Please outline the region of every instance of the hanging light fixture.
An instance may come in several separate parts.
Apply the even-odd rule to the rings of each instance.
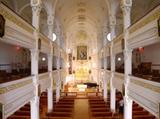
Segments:
[[[54,42],[56,39],[56,35],[57,34],[53,33],[53,37],[52,41]]]

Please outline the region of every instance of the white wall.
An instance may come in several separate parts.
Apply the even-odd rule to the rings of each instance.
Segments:
[[[0,65],[9,64],[6,66],[0,66],[0,70],[6,70],[7,72],[11,72],[11,69],[16,69],[17,67],[22,68],[27,67],[28,65],[29,60],[30,62],[30,54],[29,50],[28,50],[21,48],[18,50],[15,48],[17,47],[9,44],[6,44],[0,41]]]
[[[152,62],[152,64],[159,64],[160,65],[160,43],[156,43],[158,44],[149,45],[151,46],[144,47],[144,51],[141,56],[142,60],[142,62]],[[160,66],[153,66],[152,68],[155,69],[160,69]]]

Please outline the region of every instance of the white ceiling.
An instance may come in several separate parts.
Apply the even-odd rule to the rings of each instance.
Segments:
[[[91,46],[96,48],[98,40],[98,38],[97,40],[98,35],[102,33],[104,29],[103,29],[108,23],[108,11],[106,3],[104,0],[60,0],[57,2],[56,13],[56,18],[58,18],[60,22],[63,29],[63,31],[66,36],[66,40],[67,40],[69,44],[68,47],[70,47],[74,48],[78,45],[84,45]]]
[[[109,31],[109,12],[107,6],[110,6],[114,4],[117,8],[116,9],[116,20],[117,18],[116,33],[118,34],[122,32],[123,26],[123,20],[122,11],[120,7],[120,0],[57,0],[56,5],[55,13],[56,27],[54,28],[57,28],[57,24],[59,25],[60,31],[57,31],[64,37],[60,37],[65,40],[67,47],[68,48],[70,48],[74,50],[78,45],[87,45],[90,50],[91,51],[97,49],[103,44],[103,41]],[[155,7],[155,6],[160,5],[160,0],[133,0],[133,4],[131,12],[131,22],[133,23],[138,19],[143,16],[149,11]],[[24,18],[30,23],[31,23],[32,19],[32,11],[30,5],[30,0],[0,0],[4,2],[10,7]],[[45,34],[47,34],[47,12],[45,11],[47,6],[45,4],[47,3],[55,5],[55,0],[42,0],[44,9],[42,11],[40,15],[40,27],[41,31]]]

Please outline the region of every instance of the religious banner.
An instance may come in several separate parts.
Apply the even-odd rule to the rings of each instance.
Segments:
[[[41,39],[38,39],[38,49],[41,50]]]
[[[5,33],[5,20],[3,16],[1,14],[0,17],[0,37],[3,37]]]
[[[41,85],[39,83],[38,88],[38,96],[41,96]]]
[[[72,53],[69,53],[68,55],[69,67],[68,68],[69,74],[72,74]]]
[[[123,51],[125,48],[125,40],[123,39],[121,41],[121,45]]]
[[[77,46],[77,60],[87,60],[87,46]]]

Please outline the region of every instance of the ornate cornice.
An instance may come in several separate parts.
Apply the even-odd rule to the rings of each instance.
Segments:
[[[155,92],[156,92],[160,93],[160,87],[152,85],[152,84],[147,83],[133,79],[132,81],[131,79],[131,82],[138,85],[151,90]]]
[[[122,40],[124,37],[123,33],[121,34],[117,37],[113,39],[114,44],[116,44],[118,42],[122,41]]]
[[[40,74],[39,76],[39,80],[41,80],[49,78],[49,73],[48,72],[46,73]]]
[[[124,74],[119,73],[115,73],[114,76],[115,77],[119,79],[124,80]]]
[[[131,26],[131,28],[129,28],[129,32],[132,33],[141,28],[142,27],[143,27],[147,24],[155,20],[160,17],[160,9],[158,8],[159,9],[155,11],[155,12],[148,16],[144,17],[144,19],[137,22],[135,25]]]
[[[31,25],[30,27],[28,23],[24,23],[26,22],[24,21],[14,13],[1,4],[0,5],[0,12],[1,10],[0,14],[3,15],[4,18],[8,20],[13,22],[14,23],[18,26],[29,32],[33,34],[34,30],[34,29]]]
[[[19,88],[29,84],[33,82],[32,81],[31,79],[29,80],[28,80],[14,84],[9,85],[5,87],[0,88],[0,95],[8,92]]]

